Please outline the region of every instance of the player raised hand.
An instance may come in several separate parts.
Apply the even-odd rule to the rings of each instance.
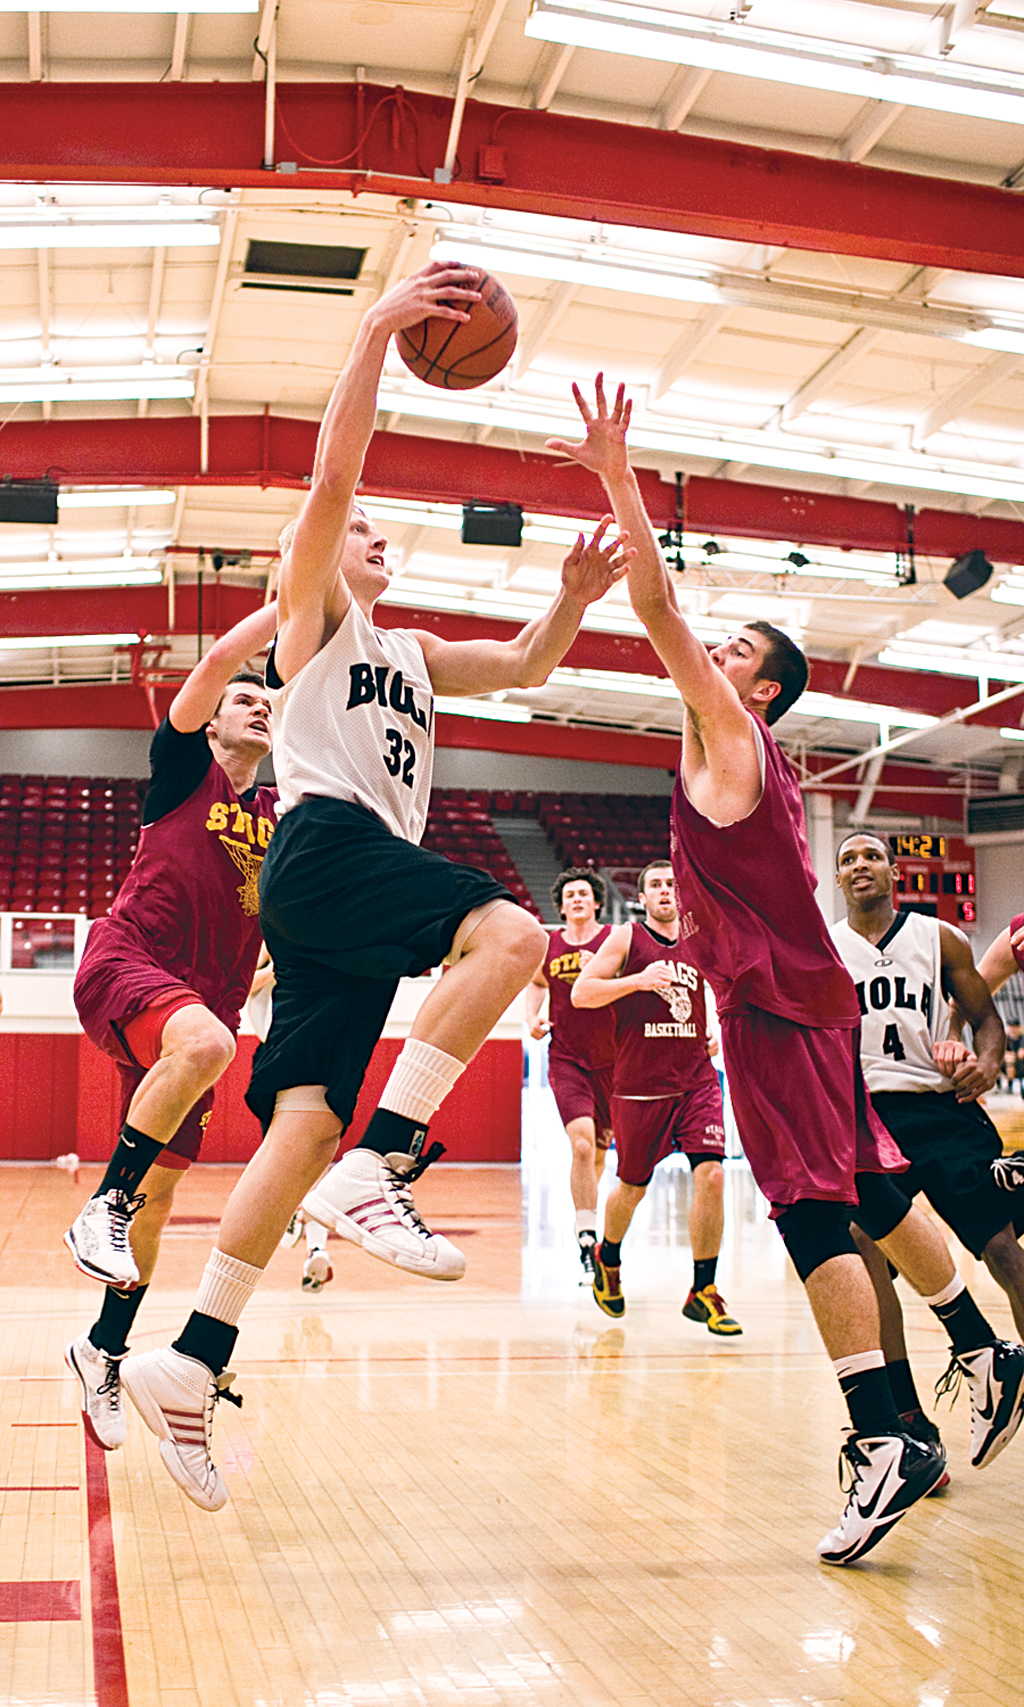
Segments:
[[[595,380],[595,406],[592,410],[575,382],[571,389],[585,427],[585,437],[576,444],[559,438],[546,441],[547,448],[568,456],[599,476],[615,479],[627,472],[628,462],[625,441],[631,414],[631,401],[626,399],[624,384],[618,386],[614,403],[609,409],[605,393],[603,373],[598,373]]]
[[[392,334],[416,324],[427,316],[467,323],[469,305],[482,299],[478,287],[482,277],[480,269],[452,262],[431,262],[424,268],[396,285],[382,296],[370,312],[376,326]]]
[[[612,533],[605,541],[605,530],[614,525],[614,517],[609,514],[601,518],[590,541],[581,533],[564,560],[562,570],[562,583],[565,593],[578,604],[585,605],[596,601],[626,575],[630,562],[636,555],[635,550],[627,545],[628,533]]]

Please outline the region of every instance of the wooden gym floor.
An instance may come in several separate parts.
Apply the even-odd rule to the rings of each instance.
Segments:
[[[220,1407],[215,1439],[233,1503],[217,1516],[200,1513],[169,1482],[151,1437],[130,1408],[128,1445],[116,1454],[87,1448],[62,1347],[91,1321],[100,1292],[72,1269],[59,1238],[99,1173],[85,1168],[77,1180],[50,1167],[7,1166],[0,1210],[0,1441],[0,1701],[16,1707],[522,1707],[1018,1707],[1024,1692],[1022,1436],[984,1473],[969,1469],[966,1397],[943,1420],[953,1485],[919,1507],[859,1566],[839,1572],[817,1564],[814,1546],[842,1509],[835,1470],[844,1412],[801,1291],[742,1165],[730,1166],[721,1288],[746,1330],[739,1341],[717,1341],[678,1314],[690,1273],[686,1243],[687,1171],[662,1168],[624,1248],[625,1320],[613,1325],[578,1284],[565,1144],[544,1095],[531,1098],[524,1169],[431,1169],[415,1190],[427,1218],[465,1246],[470,1271],[457,1286],[431,1286],[332,1240],[335,1280],[317,1297],[299,1291],[302,1249],[278,1252],[245,1320],[235,1363],[246,1408]],[[140,1313],[134,1349],[165,1343],[186,1317],[234,1169],[198,1169],[182,1184],[156,1282]],[[907,1302],[910,1349],[925,1393],[946,1366],[944,1339],[926,1308]],[[967,1257],[963,1271],[1002,1332],[1011,1326],[1001,1295]]]

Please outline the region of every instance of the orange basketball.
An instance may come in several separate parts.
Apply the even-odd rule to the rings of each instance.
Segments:
[[[462,323],[431,316],[398,334],[396,343],[404,364],[420,379],[439,388],[457,390],[476,388],[504,369],[515,348],[518,330],[517,310],[512,298],[500,281],[488,273],[480,282],[481,300],[466,305],[471,319]]]

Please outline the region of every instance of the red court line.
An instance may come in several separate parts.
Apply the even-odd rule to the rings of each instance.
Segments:
[[[0,1623],[46,1622],[55,1621],[81,1621],[80,1584],[77,1580],[69,1581],[38,1581],[0,1582]]]
[[[119,1596],[114,1552],[109,1492],[104,1451],[85,1435],[87,1505],[88,1515],[94,1682],[97,1707],[129,1707]]]
[[[77,1428],[78,1424],[75,1422],[12,1422],[10,1426],[13,1428],[31,1428],[35,1429],[50,1428]]]
[[[0,1494],[8,1492],[78,1492],[80,1488],[76,1485],[0,1485]]]

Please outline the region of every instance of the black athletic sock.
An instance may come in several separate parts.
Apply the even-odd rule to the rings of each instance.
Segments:
[[[215,1377],[220,1375],[227,1366],[237,1340],[239,1329],[235,1326],[229,1325],[201,1312],[193,1311],[180,1337],[173,1342],[173,1349],[204,1364]]]
[[[428,1128],[426,1124],[379,1107],[372,1116],[364,1134],[357,1147],[369,1149],[383,1156],[393,1153],[418,1157],[422,1149]]]
[[[94,1195],[102,1196],[112,1189],[120,1191],[130,1198],[134,1195],[153,1162],[159,1157],[165,1146],[148,1136],[125,1124],[104,1175]]]
[[[599,1259],[604,1267],[619,1267],[621,1262],[621,1242],[614,1243],[606,1239],[601,1242],[599,1250]]]
[[[979,1309],[968,1290],[964,1287],[953,1300],[947,1303],[930,1307],[946,1328],[954,1352],[964,1352],[996,1343],[997,1335]]]
[[[718,1256],[707,1259],[694,1260],[694,1270],[693,1289],[696,1293],[714,1285],[716,1274]]]
[[[143,1299],[149,1286],[144,1284],[127,1293],[108,1286],[105,1290],[103,1304],[96,1322],[90,1330],[89,1339],[93,1346],[115,1357],[123,1354],[127,1349],[127,1338]]]
[[[851,1422],[856,1433],[871,1435],[889,1435],[902,1432],[899,1418],[885,1366],[881,1366],[840,1377],[840,1386],[849,1411]]]
[[[896,1409],[899,1414],[922,1410],[921,1400],[918,1394],[909,1362],[905,1359],[887,1361],[886,1368]]]

